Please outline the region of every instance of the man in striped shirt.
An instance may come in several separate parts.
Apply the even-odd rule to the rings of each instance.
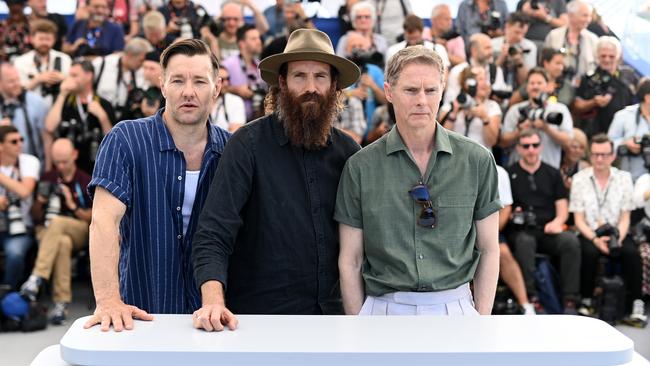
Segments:
[[[203,41],[188,39],[173,44],[164,51],[161,57],[162,71],[161,89],[167,105],[154,116],[136,120],[119,122],[105,138],[100,148],[89,190],[94,197],[94,206],[90,234],[91,269],[97,309],[84,327],[101,323],[101,330],[106,331],[113,325],[114,330],[132,329],[134,317],[143,320],[152,320],[150,313],[190,313],[201,307],[201,298],[194,280],[189,259],[192,237],[213,176],[229,134],[209,123],[209,114],[217,99],[222,83],[217,79],[219,65],[216,58]]]

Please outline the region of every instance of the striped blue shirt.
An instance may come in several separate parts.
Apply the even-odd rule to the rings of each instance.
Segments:
[[[198,185],[187,233],[183,236],[183,219],[182,212],[185,183],[186,162],[182,152],[177,149],[170,133],[163,121],[161,109],[155,116],[131,121],[120,122],[105,137],[100,147],[89,189],[92,198],[97,186],[103,187],[125,204],[127,208],[120,225],[120,247],[119,270],[120,292],[124,302],[138,307],[151,313],[191,313],[202,305],[200,293],[195,283],[190,259],[192,238],[197,225],[197,220],[206,197],[229,133],[209,124],[209,136],[202,162]]]

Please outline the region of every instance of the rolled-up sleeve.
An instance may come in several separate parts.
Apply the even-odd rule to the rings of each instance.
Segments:
[[[98,153],[91,181],[88,187],[88,193],[92,200],[93,197],[97,186],[104,188],[128,207],[130,207],[132,200],[132,186],[133,156],[132,152],[126,143],[126,130],[123,125],[114,128],[106,135],[101,144]]]
[[[335,221],[357,228],[363,228],[361,204],[361,188],[359,176],[359,169],[355,169],[357,160],[353,157],[347,161],[340,178],[337,194],[334,217]]]
[[[477,199],[476,200],[473,217],[474,221],[481,220],[498,211],[503,207],[499,199],[498,188],[498,174],[496,168],[496,164],[491,154],[486,150],[485,150],[478,162],[478,179],[479,179]]]

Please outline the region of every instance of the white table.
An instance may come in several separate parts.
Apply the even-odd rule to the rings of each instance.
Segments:
[[[86,331],[81,327],[87,318],[77,319],[60,342],[60,360],[51,358],[57,348],[43,350],[49,357],[34,359],[33,366],[50,365],[185,365],[204,364],[235,365],[303,365],[318,366],[375,365],[494,365],[650,365],[640,356],[634,354],[632,341],[614,328],[599,320],[583,317],[565,316],[400,317],[306,316],[239,316],[239,330],[210,333],[192,329],[190,315],[156,315],[153,322],[136,322],[134,330],[121,332],[101,332],[98,326]]]

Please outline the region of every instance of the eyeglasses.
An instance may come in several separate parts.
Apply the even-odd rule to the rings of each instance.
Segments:
[[[14,139],[6,141],[11,144],[16,145],[19,143],[21,143],[25,140],[21,137],[19,138]]]
[[[532,147],[535,149],[539,148],[541,144],[542,143],[529,143],[527,144],[519,144],[522,148],[526,150]]]
[[[222,17],[220,18],[222,22],[226,22],[231,21],[235,22],[240,20],[240,18],[236,17]]]
[[[436,216],[434,211],[432,205],[428,189],[428,187],[421,182],[414,186],[413,186],[409,192],[410,196],[419,204],[423,206],[422,210],[419,217],[417,221],[418,225],[425,227],[435,228],[436,222]]]
[[[355,19],[370,19],[372,18],[371,15],[357,15],[356,14]]]
[[[591,153],[591,156],[596,159],[601,158],[606,158],[612,155],[611,151],[610,153]]]

